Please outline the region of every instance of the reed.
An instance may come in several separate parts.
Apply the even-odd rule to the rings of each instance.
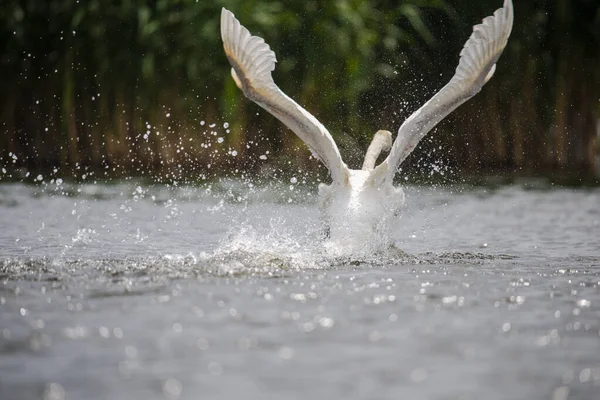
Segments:
[[[347,159],[356,164],[377,129],[396,130],[400,123],[447,81],[454,71],[460,49],[472,25],[501,5],[500,1],[436,0],[380,1],[344,0],[323,4],[313,1],[223,0],[216,2],[188,0],[87,1],[63,0],[34,1],[5,0],[0,18],[0,165],[7,169],[58,170],[58,174],[80,176],[90,170],[105,178],[128,175],[163,177],[200,177],[212,171],[259,170],[266,163],[284,164],[291,157],[299,168],[318,168],[303,145],[280,124],[242,96],[229,77],[229,68],[221,47],[218,25],[221,5],[232,9],[253,33],[263,36],[277,53],[279,61],[275,77],[281,88],[311,111],[331,130]],[[505,172],[528,174],[559,174],[575,178],[592,176],[598,151],[597,126],[600,110],[600,6],[585,0],[544,1],[515,3],[515,29],[494,78],[482,92],[439,126],[436,133],[410,158],[408,168],[427,171],[429,163],[441,159],[467,174]],[[257,158],[268,151],[271,156],[264,162]]]

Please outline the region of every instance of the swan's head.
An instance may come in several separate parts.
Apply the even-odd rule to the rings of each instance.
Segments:
[[[375,247],[386,246],[389,241],[389,229],[397,218],[404,205],[404,194],[401,188],[397,188],[386,182],[377,186],[372,178],[372,171],[358,170],[349,170],[348,182],[343,183],[323,184],[319,185],[319,199],[324,222],[329,235],[329,244],[355,252],[363,250],[370,251]]]

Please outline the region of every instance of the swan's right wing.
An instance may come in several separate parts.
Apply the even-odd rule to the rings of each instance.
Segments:
[[[275,69],[276,58],[274,53],[262,38],[252,35],[235,17],[231,12],[223,8],[221,15],[221,33],[225,52],[232,67],[232,76],[238,87],[242,90],[246,97],[258,104],[285,124],[307,145],[315,157],[319,159],[328,168],[334,182],[346,183],[348,178],[348,168],[343,162],[336,144],[328,131],[318,120],[279,89],[272,79],[271,72]]]
[[[439,122],[459,106],[479,92],[483,86],[492,76],[495,70],[497,61],[506,45],[512,29],[513,21],[513,6],[511,0],[505,0],[503,8],[496,10],[494,14],[484,19],[482,24],[474,26],[472,34],[465,44],[460,54],[460,61],[455,73],[450,82],[404,122],[399,130],[398,135],[388,156],[373,172],[372,176],[376,183],[380,183],[384,180],[391,181],[400,165],[413,150],[424,136]]]

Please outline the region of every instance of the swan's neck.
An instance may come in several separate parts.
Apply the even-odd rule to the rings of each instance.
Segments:
[[[374,169],[377,159],[382,151],[390,151],[392,144],[392,137],[390,132],[383,130],[379,130],[374,136],[372,141],[366,153],[362,168],[362,170],[369,171]]]

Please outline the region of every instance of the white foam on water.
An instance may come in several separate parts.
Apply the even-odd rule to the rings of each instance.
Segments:
[[[310,235],[297,235],[284,218],[271,218],[266,226],[254,226],[248,223],[242,223],[236,226],[232,226],[228,235],[212,253],[203,253],[202,258],[207,262],[217,267],[219,272],[233,274],[248,272],[281,272],[305,269],[320,269],[327,266],[326,262],[318,251],[318,241]]]
[[[273,217],[264,225],[247,223],[233,224],[228,235],[214,251],[200,254],[201,264],[206,264],[213,273],[222,274],[268,273],[272,274],[303,270],[328,269],[360,264],[383,265],[405,262],[411,257],[397,248],[388,244],[387,238],[376,238],[369,242],[359,243],[337,243],[325,238],[323,229],[319,222],[290,220],[291,218]]]

